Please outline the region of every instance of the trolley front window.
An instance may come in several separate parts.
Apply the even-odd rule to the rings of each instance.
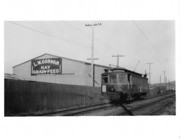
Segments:
[[[104,84],[108,83],[108,76],[102,76],[102,83]]]
[[[116,74],[112,74],[111,76],[110,74],[110,83],[117,83],[117,75]]]
[[[127,79],[126,81],[126,74],[118,74],[118,82],[121,83],[126,83]]]

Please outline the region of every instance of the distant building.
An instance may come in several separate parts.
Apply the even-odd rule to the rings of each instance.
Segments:
[[[161,83],[151,84],[151,86],[149,87],[153,88],[157,88],[157,87],[163,90],[176,90],[176,82],[174,81],[170,81],[172,82],[165,83]]]
[[[19,64],[13,67],[13,75],[14,75],[22,79],[23,78],[26,80],[37,81],[55,83],[65,84],[78,85],[92,86],[91,68],[91,64],[89,63],[76,60],[58,56],[52,55],[47,53],[32,59]],[[101,87],[101,75],[104,71],[104,69],[107,69],[111,67],[94,64],[94,69],[95,75],[94,73],[95,79],[95,86],[97,87]]]

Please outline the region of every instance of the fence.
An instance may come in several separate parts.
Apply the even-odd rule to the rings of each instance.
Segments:
[[[40,82],[30,81],[19,80],[5,79],[5,116],[18,115],[35,115],[43,113],[51,112],[69,108],[80,107],[90,105],[99,104],[105,102],[105,101],[101,99],[101,92],[100,88],[85,86],[77,86],[73,85],[57,84]]]

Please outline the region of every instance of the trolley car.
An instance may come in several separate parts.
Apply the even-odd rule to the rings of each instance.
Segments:
[[[146,96],[148,92],[148,82],[147,75],[145,74],[140,74],[136,72],[131,71],[124,68],[114,68],[110,69],[105,69],[105,73],[101,74],[101,81],[102,79],[101,87],[101,91],[103,95],[107,96],[110,100],[114,101],[115,100],[132,100],[142,98]]]

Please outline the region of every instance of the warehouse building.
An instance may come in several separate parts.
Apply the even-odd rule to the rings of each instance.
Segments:
[[[26,80],[35,81],[45,82],[56,83],[64,84],[77,85],[92,86],[93,84],[92,78],[91,75],[91,64],[89,63],[76,60],[58,56],[52,55],[46,53],[42,55],[27,61],[19,64],[13,67],[13,74]],[[101,75],[104,71],[104,69],[107,69],[111,67],[94,64],[94,86],[97,87],[101,87]]]

